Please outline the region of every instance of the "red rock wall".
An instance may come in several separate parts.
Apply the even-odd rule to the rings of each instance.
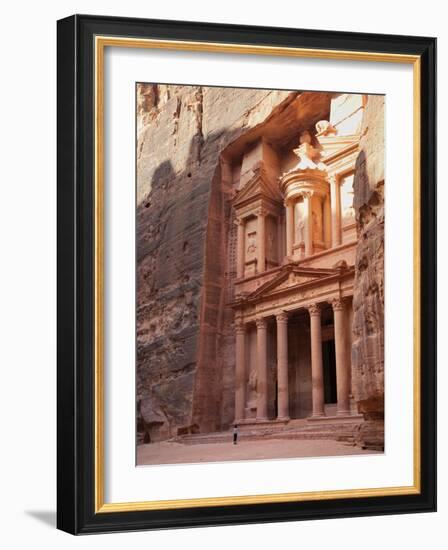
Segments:
[[[363,413],[366,421],[358,434],[358,443],[362,446],[372,448],[384,448],[384,222],[384,96],[369,96],[367,102],[363,119],[360,152],[357,160],[354,184],[354,204],[359,242],[357,248],[353,309],[352,374],[353,392],[359,412]]]
[[[160,440],[181,433],[215,430],[221,428],[223,415],[229,418],[233,413],[233,358],[229,365],[220,354],[223,325],[229,325],[229,310],[223,306],[227,298],[225,281],[233,275],[227,269],[227,240],[231,223],[227,198],[231,188],[231,176],[220,154],[227,146],[244,133],[262,123],[272,110],[289,96],[288,92],[143,84],[137,87],[137,410],[137,428],[139,441]],[[227,348],[226,357],[232,354]]]

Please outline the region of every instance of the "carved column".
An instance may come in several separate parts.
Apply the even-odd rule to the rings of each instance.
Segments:
[[[303,193],[304,198],[305,218],[305,256],[311,256],[313,253],[313,228],[312,205],[312,193],[305,192],[307,193]]]
[[[349,396],[350,388],[350,372],[347,354],[346,335],[345,310],[344,304],[340,298],[332,301],[334,316],[334,329],[335,343],[336,365],[337,391],[337,415],[344,415],[350,414]]]
[[[261,272],[265,271],[265,255],[266,247],[265,226],[265,222],[266,212],[263,210],[259,210],[257,213],[257,222],[258,226],[257,239],[258,240],[257,247],[257,271]]]
[[[336,176],[331,176],[330,179],[331,207],[332,231],[332,247],[338,246],[342,243],[341,232],[341,207],[340,186]]]
[[[267,323],[265,318],[259,318],[256,320],[257,332],[257,420],[266,420],[268,407],[267,396]]]
[[[282,312],[276,315],[277,329],[277,364],[278,410],[278,419],[289,419],[289,399],[288,376],[288,318],[286,312]]]
[[[237,278],[241,278],[244,277],[245,249],[245,223],[244,219],[239,219],[236,221],[237,227]]]
[[[287,257],[293,257],[294,228],[294,206],[290,200],[289,202],[285,204],[286,210],[286,253]]]
[[[245,387],[246,381],[245,370],[245,349],[246,329],[245,325],[241,320],[237,320],[235,324],[236,340],[236,358],[235,381],[235,423],[237,423],[244,419],[245,403]]]
[[[321,310],[318,304],[313,304],[308,307],[310,318],[311,346],[311,359],[312,381],[312,399],[313,417],[320,417],[325,416],[324,407],[324,385],[323,372],[322,349],[321,324]]]

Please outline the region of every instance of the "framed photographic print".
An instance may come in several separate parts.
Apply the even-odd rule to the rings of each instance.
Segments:
[[[435,277],[435,39],[429,38],[76,15],[58,22],[58,527],[72,534],[434,511],[436,506]]]

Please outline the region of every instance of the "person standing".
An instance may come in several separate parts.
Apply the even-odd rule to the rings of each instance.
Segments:
[[[233,434],[233,444],[235,445],[237,444],[238,432],[238,425],[236,424],[234,425]]]

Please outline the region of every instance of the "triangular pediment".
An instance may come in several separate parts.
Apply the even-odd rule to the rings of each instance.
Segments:
[[[291,288],[296,288],[302,285],[305,285],[314,281],[337,274],[337,270],[333,269],[325,269],[307,268],[299,267],[293,264],[288,265],[283,267],[280,273],[279,273],[272,279],[266,282],[253,292],[247,296],[249,300],[266,296],[287,290]]]
[[[275,183],[271,183],[262,169],[257,169],[251,179],[245,184],[243,188],[238,191],[233,201],[234,207],[245,205],[261,198],[266,198],[277,202],[281,202],[282,198],[280,191]]]
[[[310,281],[316,279],[316,277],[310,276],[306,276],[295,272],[291,272],[285,280],[274,286],[271,290],[281,290],[289,288],[293,286],[299,285]]]

